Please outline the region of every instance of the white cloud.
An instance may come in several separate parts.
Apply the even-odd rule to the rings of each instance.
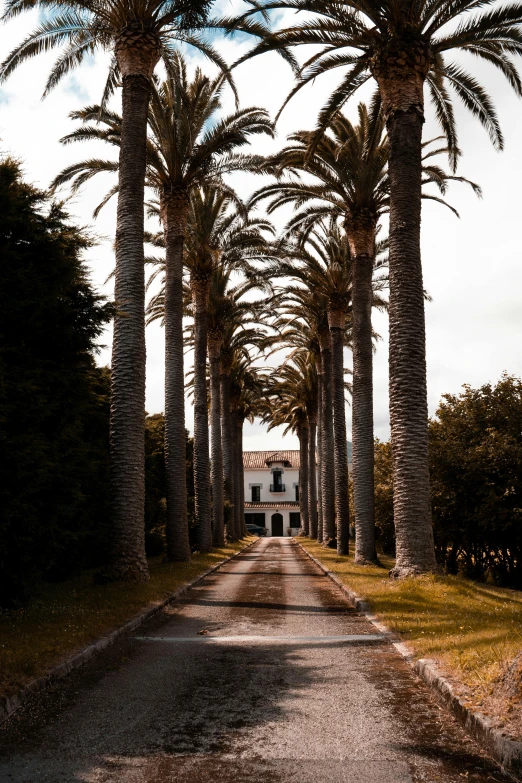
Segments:
[[[504,153],[495,153],[485,133],[471,116],[459,107],[457,111],[463,157],[460,172],[483,186],[484,200],[478,201],[468,188],[456,185],[450,189],[449,200],[462,214],[459,221],[442,207],[429,203],[424,206],[422,242],[425,285],[434,301],[426,305],[429,406],[432,415],[443,392],[458,392],[464,382],[475,386],[498,378],[503,370],[522,375],[522,356],[520,351],[522,270],[518,233],[520,206],[519,183],[522,172],[522,149],[518,141],[522,106],[505,82],[487,67],[474,65],[494,96],[506,140]],[[45,188],[60,169],[84,155],[107,154],[106,148],[62,147],[58,139],[73,129],[67,113],[101,97],[108,59],[103,54],[74,73],[43,102],[41,96],[53,57],[51,53],[23,65],[0,90],[0,148],[23,160],[26,178]],[[242,105],[262,105],[275,115],[294,82],[290,69],[278,55],[269,54],[240,66],[235,74]],[[313,126],[318,110],[341,74],[320,78],[294,98],[280,117],[277,141],[258,139],[256,149],[265,153],[282,143],[288,132]],[[375,424],[378,437],[388,438],[387,363],[387,316],[376,313],[373,326],[382,336],[375,357]],[[164,340],[161,327],[157,323],[147,330],[147,410],[152,413],[163,409],[163,362]],[[94,229],[108,238],[88,254],[93,279],[100,288],[113,266],[112,242],[115,220],[115,203],[104,210]],[[91,223],[92,210],[105,192],[110,177],[87,186],[69,205],[74,215],[84,225]],[[0,29],[0,48],[5,55],[38,21],[34,12],[12,22]],[[269,434],[258,424],[245,427],[245,448],[277,448],[284,445],[279,429]],[[227,39],[215,43],[228,62],[233,62],[249,43]],[[246,194],[259,185],[249,177],[236,177],[237,186]],[[439,134],[432,120],[427,120],[425,138]],[[219,10],[230,15],[237,3],[221,3]],[[102,350],[99,361],[107,363],[110,359],[110,349]],[[198,54],[190,57],[204,68],[211,68]],[[283,441],[287,447],[296,447],[297,440],[290,435]],[[225,110],[233,109],[232,94],[226,93]],[[187,424],[191,427],[192,411],[190,401],[187,405]],[[101,341],[110,346],[110,331]],[[348,109],[351,115],[357,102]],[[104,290],[111,292],[112,282]]]

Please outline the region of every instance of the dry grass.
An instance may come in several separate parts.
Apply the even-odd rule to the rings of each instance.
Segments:
[[[352,557],[338,557],[335,551],[326,549],[309,539],[300,539],[307,550],[341,578],[343,582],[371,604],[372,610],[414,650],[418,658],[431,657],[440,662],[453,679],[466,686],[465,693],[473,703],[487,711],[494,684],[506,666],[522,649],[522,592],[474,582],[463,578],[446,576],[429,576],[392,582],[386,574],[393,564],[392,558],[381,557],[382,566],[355,566]]]
[[[110,584],[106,586],[93,586],[91,573],[84,573],[80,577],[60,584],[44,586],[36,599],[18,611],[0,613],[0,694],[7,695],[15,693],[21,686],[92,642],[120,626],[149,604],[163,599],[220,561],[236,552],[252,539],[248,538],[239,543],[215,550],[208,554],[196,554],[189,563],[161,563],[161,557],[149,560],[151,580],[145,584]]]

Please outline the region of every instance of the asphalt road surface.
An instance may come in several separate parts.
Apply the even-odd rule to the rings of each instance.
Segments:
[[[260,540],[137,631],[134,636],[123,639],[0,726],[0,782],[5,783],[115,783],[405,783],[463,783],[507,780],[437,703],[384,636],[347,604],[340,590],[307,558],[291,539],[269,538]]]

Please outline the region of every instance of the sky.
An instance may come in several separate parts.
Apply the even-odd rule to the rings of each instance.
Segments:
[[[440,204],[424,202],[422,222],[422,252],[425,288],[433,299],[426,306],[429,414],[434,415],[443,393],[458,394],[464,383],[473,387],[496,382],[504,371],[522,376],[521,334],[522,330],[522,268],[519,232],[521,208],[522,156],[522,104],[505,81],[489,67],[463,55],[461,63],[471,67],[493,96],[505,138],[505,151],[497,152],[479,123],[456,101],[460,146],[463,152],[458,173],[478,183],[483,188],[483,198],[479,200],[468,186],[453,184],[446,198],[460,213],[460,220]],[[110,155],[102,145],[61,145],[59,139],[74,128],[69,112],[100,100],[109,57],[101,53],[68,76],[45,100],[41,99],[46,76],[56,55],[51,53],[24,64],[0,88],[0,151],[21,160],[26,179],[45,189],[62,168],[84,157]],[[79,224],[91,228],[100,242],[85,256],[96,288],[112,296],[113,281],[106,282],[114,263],[112,244],[115,228],[115,203],[106,207],[95,222],[91,213],[111,185],[111,177],[103,175],[69,200],[70,213]],[[240,66],[234,74],[242,106],[260,105],[275,115],[294,83],[290,68],[277,54],[268,54]],[[320,78],[299,93],[280,116],[275,141],[256,138],[254,151],[267,154],[282,145],[291,131],[313,128],[318,110],[340,78],[338,74]],[[372,324],[380,336],[374,360],[374,416],[376,437],[389,439],[387,315],[375,313]],[[147,412],[152,413],[164,411],[164,339],[162,327],[156,323],[147,328]],[[296,436],[283,437],[281,428],[267,433],[265,425],[245,423],[244,449],[298,448]],[[0,28],[1,59],[39,23],[36,10]],[[246,40],[215,40],[216,46],[230,64],[250,46]],[[237,175],[233,181],[241,195],[246,197],[262,183],[253,176]],[[99,364],[110,364],[110,328],[100,341]],[[440,134],[428,104],[424,140]],[[186,57],[193,68],[197,64],[210,73],[212,69],[201,56],[188,52]],[[232,3],[221,0],[213,9],[232,14]],[[191,402],[187,399],[186,412],[187,428],[192,429],[193,418]],[[233,95],[225,94],[224,111],[233,111]],[[346,107],[347,114],[353,117],[357,100]],[[348,433],[351,426],[351,408],[347,406]],[[351,353],[346,351],[346,367],[351,367]],[[361,92],[360,99],[368,98],[368,93]],[[71,195],[63,189],[61,198]]]

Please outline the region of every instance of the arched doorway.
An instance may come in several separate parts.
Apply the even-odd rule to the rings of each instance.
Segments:
[[[283,527],[283,516],[279,513],[274,513],[271,518],[272,536],[284,536]]]

